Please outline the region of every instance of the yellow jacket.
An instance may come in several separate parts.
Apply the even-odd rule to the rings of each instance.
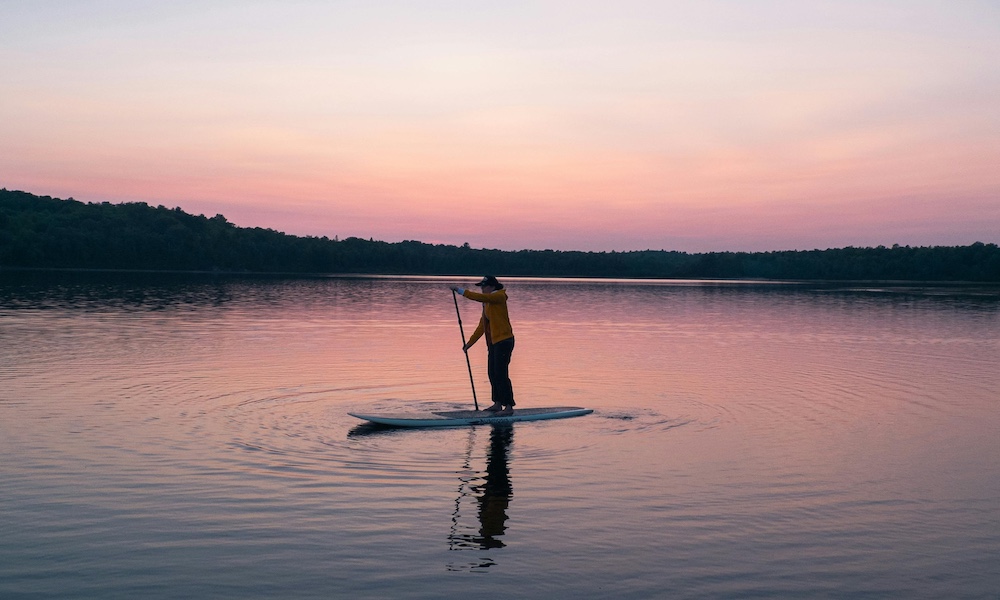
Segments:
[[[514,337],[508,314],[506,291],[501,289],[488,294],[479,293],[468,290],[463,291],[463,297],[483,303],[483,313],[477,328],[470,336],[467,346],[471,346],[485,333],[488,345],[491,346],[496,343]],[[485,327],[489,323],[489,328]]]

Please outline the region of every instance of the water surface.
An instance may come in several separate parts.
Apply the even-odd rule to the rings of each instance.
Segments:
[[[422,431],[376,430],[346,415],[350,411],[469,408],[473,400],[448,280],[429,278],[286,279],[5,273],[0,285],[0,598],[182,598],[359,597],[434,598],[481,592],[531,598],[909,597],[990,598],[1000,590],[1000,426],[1000,300],[995,288],[887,288],[720,282],[509,280],[508,285],[517,344],[511,369],[520,406],[590,406],[596,413],[572,420]],[[488,403],[484,347],[470,351],[480,403]],[[460,299],[467,334],[478,319],[477,304]]]

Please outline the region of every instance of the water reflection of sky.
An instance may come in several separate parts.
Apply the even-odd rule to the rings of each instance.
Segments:
[[[305,279],[104,275],[3,274],[0,289],[0,490],[9,524],[0,543],[0,596],[35,590],[55,598],[67,589],[93,589],[95,597],[124,596],[137,589],[205,596],[205,580],[236,597],[265,597],[291,589],[306,597],[333,589],[358,597],[443,597],[467,591],[469,571],[488,575],[491,590],[515,597],[525,590],[605,598],[609,590],[648,598],[669,590],[699,590],[704,596],[788,595],[986,595],[996,589],[990,562],[1000,534],[992,517],[1000,504],[997,443],[1000,341],[997,297],[983,294],[844,289],[828,286],[648,282],[510,281],[511,313],[518,342],[511,369],[520,406],[592,406],[596,413],[574,420],[416,432],[374,431],[345,415],[358,409],[398,412],[429,405],[441,410],[472,407],[448,278]],[[487,390],[484,349],[469,354],[479,390]]]

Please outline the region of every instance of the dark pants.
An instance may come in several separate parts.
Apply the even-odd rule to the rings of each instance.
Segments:
[[[494,403],[507,406],[514,406],[514,402],[512,384],[509,377],[509,366],[514,345],[514,338],[509,338],[488,347],[488,374],[492,389],[492,399]]]

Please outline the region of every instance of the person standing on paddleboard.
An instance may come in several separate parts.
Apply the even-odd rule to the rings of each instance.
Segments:
[[[493,405],[485,409],[501,415],[512,414],[515,405],[511,380],[509,376],[509,366],[514,346],[514,336],[509,318],[507,306],[507,295],[503,285],[494,276],[485,276],[477,285],[483,292],[478,293],[455,286],[450,288],[464,297],[484,304],[479,324],[462,349],[467,353],[480,337],[485,336],[488,350],[488,374],[492,389]]]

